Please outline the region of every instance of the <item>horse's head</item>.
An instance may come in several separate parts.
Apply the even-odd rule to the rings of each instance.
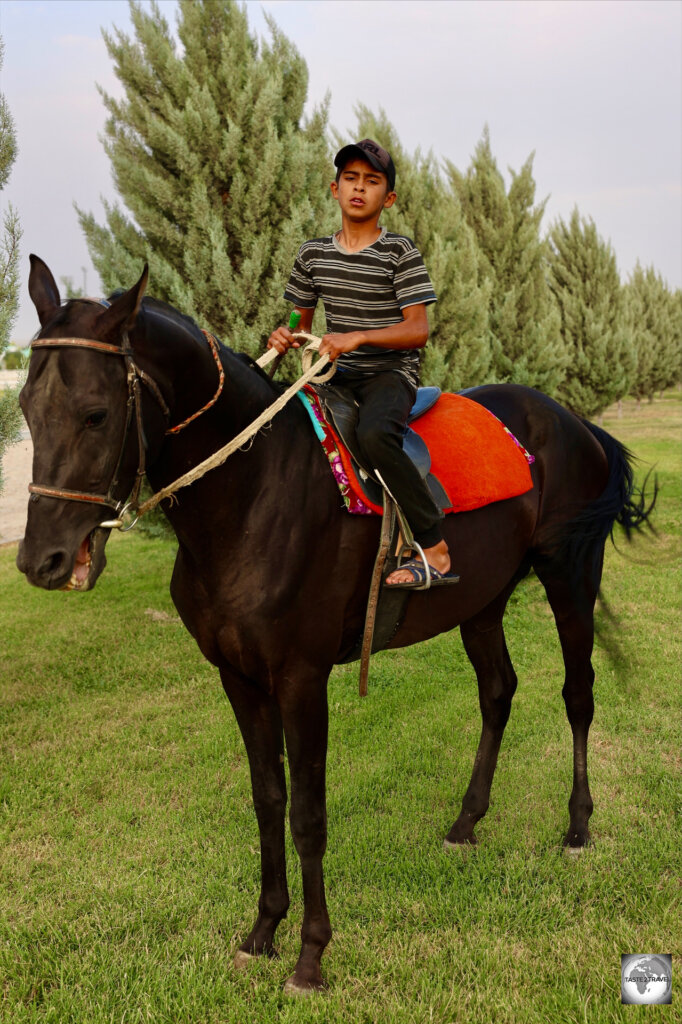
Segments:
[[[110,532],[104,525],[119,513],[135,481],[140,464],[139,379],[133,383],[136,369],[128,341],[128,332],[133,330],[147,280],[147,267],[135,287],[120,295],[109,306],[90,300],[71,300],[62,307],[57,287],[48,266],[32,255],[29,289],[42,329],[34,344],[27,380],[19,399],[32,436],[34,448],[33,471],[26,532],[16,561],[31,583],[49,589],[92,589],[105,564],[104,548]]]

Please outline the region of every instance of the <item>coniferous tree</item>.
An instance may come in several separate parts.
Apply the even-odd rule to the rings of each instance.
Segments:
[[[675,384],[681,379],[680,322],[679,301],[652,266],[644,270],[638,262],[624,289],[625,302],[628,322],[637,354],[637,366],[631,385],[630,393],[640,401],[645,396],[652,402],[655,393]]]
[[[478,281],[478,259],[475,239],[464,218],[458,198],[446,187],[432,154],[408,154],[400,143],[395,129],[381,109],[377,116],[362,104],[356,108],[357,126],[353,140],[337,136],[337,145],[365,137],[372,137],[391,153],[396,167],[396,204],[382,215],[382,221],[388,229],[412,238],[420,250],[434,285],[438,300],[429,310],[430,336],[422,357],[422,379],[425,384],[437,384],[453,391],[491,380],[492,353],[487,318],[489,283]]]
[[[85,297],[85,293],[84,289],[77,286],[74,283],[73,277],[69,275],[64,275],[60,277],[60,282],[62,286],[61,293],[63,297],[63,300],[78,299]]]
[[[493,370],[497,380],[526,384],[554,395],[564,376],[567,360],[559,329],[559,316],[546,281],[547,248],[539,233],[546,200],[534,207],[535,185],[532,175],[532,155],[517,174],[511,170],[512,180],[508,193],[491,149],[487,126],[466,174],[461,174],[449,160],[446,165],[452,190],[459,197],[466,220],[474,232],[479,250],[479,281],[489,283],[489,320],[493,349]]]
[[[670,304],[672,311],[672,315],[674,335],[674,350],[673,354],[674,376],[672,377],[671,384],[682,385],[682,289],[678,288],[674,292],[670,294]]]
[[[17,212],[9,205],[3,212],[3,225],[0,237],[0,357],[7,347],[18,310],[19,292],[18,265],[21,233]],[[9,388],[0,391],[0,492],[2,488],[2,457],[6,447],[17,439],[21,420],[16,390]],[[4,96],[0,94],[0,191],[6,186],[17,151],[13,120]],[[0,69],[3,63],[4,47],[0,39]]]
[[[287,310],[281,296],[299,244],[330,221],[331,160],[325,135],[327,112],[325,106],[303,122],[308,69],[297,51],[269,18],[270,41],[260,44],[249,32],[246,10],[230,0],[180,0],[178,22],[181,53],[155,3],[148,12],[131,0],[134,40],[116,30],[104,38],[126,96],[121,101],[102,93],[109,115],[104,146],[111,161],[116,188],[129,212],[106,202],[106,226],[96,224],[94,216],[78,211],[93,261],[107,290],[134,281],[146,259],[150,265],[153,293],[197,319],[236,348],[254,355]]]
[[[613,249],[599,235],[593,221],[582,219],[575,208],[568,224],[559,219],[550,230],[550,285],[561,313],[561,331],[570,357],[569,370],[558,397],[574,411],[585,416],[599,414],[609,405],[628,393],[636,365],[635,347],[629,332],[621,285]]]

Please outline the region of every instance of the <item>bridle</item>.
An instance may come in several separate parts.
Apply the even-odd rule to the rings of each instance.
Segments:
[[[335,371],[335,365],[330,365],[330,357],[326,353],[313,363],[313,352],[319,350],[322,338],[297,330],[293,339],[309,342],[303,352],[304,373],[251,423],[222,447],[141,504],[137,503],[146,469],[146,444],[142,421],[140,385],[144,384],[154,395],[166,419],[170,418],[169,410],[155,381],[136,365],[127,333],[123,335],[121,346],[85,338],[43,338],[32,342],[32,348],[82,348],[122,357],[126,360],[128,385],[128,405],[126,425],[115,471],[106,495],[57,488],[31,483],[28,490],[33,494],[64,500],[92,503],[113,509],[118,518],[98,523],[100,528],[118,529],[125,532],[133,527],[139,518],[166,498],[173,499],[177,490],[188,486],[222,464],[260,431],[307,384],[314,380],[319,383],[327,381]],[[133,414],[136,418],[139,450],[138,469],[132,496],[129,500],[117,500],[115,494]],[[166,435],[175,435],[215,404],[224,389],[225,376],[217,340],[209,332],[201,330],[209,344],[219,375],[218,389],[209,401],[179,424],[166,430]],[[278,357],[274,347],[258,359],[255,364],[262,369]],[[123,517],[128,513],[133,521],[125,526]]]
[[[31,349],[79,348],[123,358],[125,362],[128,394],[125,426],[115,469],[106,494],[101,494],[51,487],[30,482],[29,489],[30,494],[64,500],[94,504],[114,510],[116,519],[98,524],[103,528],[131,529],[136,520],[126,527],[122,526],[123,517],[127,514],[134,516],[138,506],[141,487],[146,471],[147,442],[142,417],[141,385],[145,386],[155,398],[167,422],[170,420],[170,412],[159,387],[152,377],[136,364],[128,333],[124,331],[121,345],[111,344],[94,339],[76,337],[64,338],[42,338],[32,342]],[[138,467],[133,487],[127,499],[117,499],[115,493],[119,488],[121,470],[133,419],[137,427],[138,449]],[[209,332],[202,331],[208,342],[219,372],[219,382],[217,392],[204,406],[177,425],[166,430],[166,435],[176,435],[216,402],[222,393],[225,377],[216,340]]]

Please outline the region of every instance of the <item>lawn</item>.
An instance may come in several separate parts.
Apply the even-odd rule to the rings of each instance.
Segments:
[[[296,961],[302,906],[297,857],[289,844],[291,911],[278,933],[281,957],[236,973],[231,957],[252,923],[258,896],[258,838],[242,741],[216,673],[203,659],[178,621],[167,592],[174,546],[134,534],[111,538],[108,568],[91,595],[46,593],[30,588],[14,568],[15,549],[0,550],[2,609],[0,677],[0,1021],[96,1024],[103,1022],[322,1022],[336,1024],[616,1022],[638,1017],[682,1021],[682,934],[680,540],[682,497],[682,393],[673,391],[653,404],[607,412],[603,424],[637,453],[639,478],[655,462],[660,488],[655,537],[608,548],[603,589],[618,624],[600,613],[601,631],[621,648],[617,659],[596,650],[596,711],[590,746],[594,844],[578,859],[561,854],[571,776],[571,740],[561,698],[563,671],[556,631],[539,582],[532,576],[514,594],[504,623],[519,683],[478,848],[446,855],[441,840],[456,816],[469,776],[480,728],[475,679],[457,634],[373,658],[368,700],[357,698],[357,665],[335,669],[330,685],[329,840],[325,869],[334,936],[323,961],[330,994],[304,1001],[285,998],[281,987]],[[633,1010],[620,1004],[620,954],[673,953],[673,1006]]]

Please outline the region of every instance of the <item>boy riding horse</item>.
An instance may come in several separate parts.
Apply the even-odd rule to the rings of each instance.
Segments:
[[[425,307],[437,300],[421,256],[411,239],[387,231],[378,224],[382,210],[391,208],[396,201],[394,165],[390,154],[371,139],[342,147],[334,159],[338,172],[330,188],[341,209],[341,230],[328,237],[310,240],[300,247],[284,296],[301,315],[299,329],[309,333],[318,299],[323,301],[328,329],[318,350],[338,363],[334,384],[350,391],[359,406],[357,440],[368,467],[377,469],[405,517],[430,566],[431,586],[457,582],[459,577],[451,571],[450,553],[441,531],[442,515],[420,474],[402,447],[403,432],[419,386],[419,351],[427,342],[429,329]],[[387,587],[422,588],[427,575],[421,558],[415,557],[386,578]],[[267,345],[282,353],[299,342],[285,325],[272,332]]]

